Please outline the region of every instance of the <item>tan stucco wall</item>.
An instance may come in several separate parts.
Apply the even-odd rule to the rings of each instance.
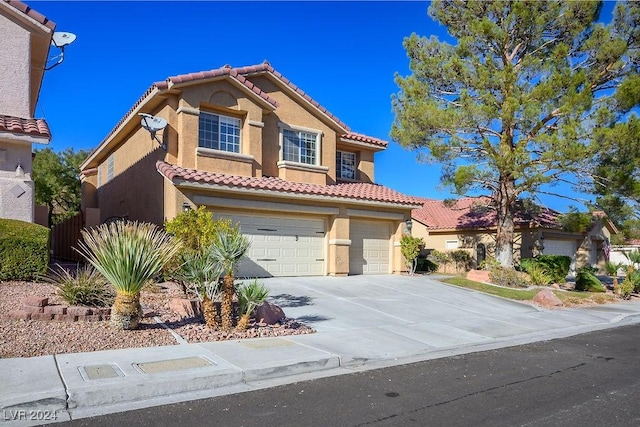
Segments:
[[[32,167],[31,142],[26,142],[4,141],[0,139],[0,218],[16,219],[24,221],[33,222],[35,205],[34,200],[34,186],[31,176]],[[16,169],[19,162],[25,174],[24,177],[16,177]]]
[[[0,39],[3,45],[0,51],[0,93],[0,114],[26,118],[31,118],[30,99],[30,32],[24,28],[16,24],[5,15],[4,8],[0,7]]]

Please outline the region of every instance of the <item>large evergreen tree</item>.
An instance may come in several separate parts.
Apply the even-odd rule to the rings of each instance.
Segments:
[[[83,150],[76,151],[72,148],[68,148],[60,152],[56,152],[49,148],[36,151],[33,166],[32,178],[34,182],[36,203],[48,206],[48,223],[49,227],[65,219],[74,215],[80,211],[81,196],[80,165],[86,158],[90,152]]]
[[[607,25],[597,23],[602,2],[572,1],[433,1],[429,9],[430,16],[446,27],[457,43],[451,44],[434,37],[426,38],[413,34],[404,41],[412,74],[406,77],[395,76],[400,92],[392,98],[395,119],[391,136],[403,146],[416,149],[426,148],[428,158],[443,165],[442,182],[454,187],[458,194],[488,195],[497,213],[496,259],[504,266],[513,266],[514,215],[518,198],[555,190],[548,185],[562,182],[583,183],[599,150],[593,142],[594,129],[615,124],[634,101],[640,84],[638,74],[640,5],[632,2],[617,4],[613,21]]]

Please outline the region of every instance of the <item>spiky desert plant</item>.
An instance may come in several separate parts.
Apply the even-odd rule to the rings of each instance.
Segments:
[[[608,276],[612,277],[613,283],[614,293],[619,296],[621,293],[620,287],[618,281],[618,270],[622,267],[621,263],[616,263],[609,261],[605,261],[604,268]]]
[[[114,301],[115,293],[114,289],[102,275],[94,268],[91,265],[79,267],[73,273],[57,264],[57,268],[52,268],[48,274],[41,279],[54,285],[57,289],[57,293],[68,305],[81,305],[95,307],[108,307],[112,305]]]
[[[207,252],[186,252],[182,257],[182,262],[175,275],[184,285],[188,295],[194,296],[199,299],[202,305],[204,320],[208,327],[215,329],[220,328],[220,315],[216,309],[214,301],[218,299],[221,292],[220,279],[222,272],[222,268],[219,263],[213,260],[211,254]]]
[[[209,252],[215,261],[220,264],[225,275],[223,281],[221,311],[221,319],[222,329],[227,330],[231,330],[233,326],[233,316],[234,276],[234,271],[240,261],[249,249],[250,245],[249,240],[236,229],[218,231],[217,236],[214,242],[209,248]]]
[[[552,282],[552,278],[550,274],[541,265],[537,264],[532,264],[526,271],[529,276],[530,281],[533,285],[540,286],[546,286]]]
[[[247,329],[249,324],[251,314],[257,306],[265,301],[269,295],[269,291],[264,284],[255,279],[247,283],[245,283],[238,287],[237,293],[240,311],[240,317],[238,321],[237,328],[238,330],[243,331]]]
[[[175,239],[154,224],[133,222],[118,221],[82,231],[82,239],[77,250],[115,287],[116,295],[111,312],[111,324],[120,329],[136,329],[142,317],[140,302],[140,289],[159,273],[165,263],[176,254],[181,247]]]

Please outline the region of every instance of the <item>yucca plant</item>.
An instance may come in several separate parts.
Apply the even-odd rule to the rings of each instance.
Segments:
[[[220,264],[225,275],[223,281],[221,311],[221,325],[224,330],[231,330],[233,327],[233,315],[234,277],[234,271],[240,261],[250,247],[250,243],[248,239],[240,233],[238,229],[222,230],[217,232],[217,236],[208,251],[216,262]]]
[[[95,307],[109,307],[114,303],[115,292],[113,288],[104,277],[92,265],[79,267],[73,273],[57,264],[57,268],[52,268],[48,274],[41,279],[54,285],[57,289],[57,293],[68,305],[81,305]]]
[[[237,293],[240,311],[240,317],[236,328],[242,332],[248,328],[250,317],[256,307],[265,301],[269,295],[269,291],[264,284],[255,279],[250,282],[242,285],[237,288]]]
[[[111,312],[111,324],[120,329],[136,329],[142,317],[140,302],[140,292],[143,286],[154,278],[161,270],[164,264],[181,248],[174,238],[153,224],[145,223],[119,221],[108,224],[104,224],[95,228],[82,230],[83,241],[80,241],[78,251],[115,287],[116,295]]]
[[[527,275],[528,273],[530,281],[533,285],[540,286],[546,286],[552,282],[552,277],[541,265],[537,264],[531,264],[527,270]]]
[[[215,262],[212,258],[211,254],[207,252],[195,252],[186,252],[182,257],[182,262],[175,274],[176,278],[183,282],[188,295],[194,296],[199,299],[202,305],[204,320],[208,327],[215,329],[220,328],[220,315],[217,311],[214,301],[218,300],[221,292],[220,279],[222,273],[222,269],[219,263]]]

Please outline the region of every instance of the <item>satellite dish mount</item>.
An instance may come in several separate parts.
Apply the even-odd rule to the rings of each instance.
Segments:
[[[54,32],[52,36],[51,45],[59,49],[61,53],[51,58],[46,62],[57,61],[44,68],[45,72],[46,71],[50,70],[63,62],[64,58],[65,47],[70,44],[74,42],[76,38],[75,34],[67,32]]]
[[[167,122],[165,119],[145,113],[138,113],[142,117],[141,122],[141,126],[149,132],[152,140],[158,142],[162,149],[167,150],[167,147],[165,143],[157,137],[157,132],[161,131],[167,126]]]

